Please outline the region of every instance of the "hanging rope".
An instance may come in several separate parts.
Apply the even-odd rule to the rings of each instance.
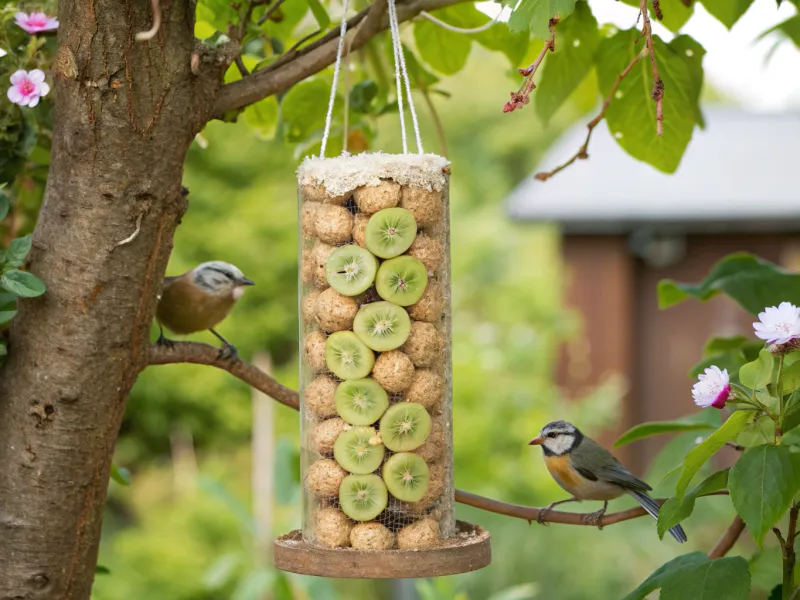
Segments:
[[[348,0],[342,0],[342,17],[335,65],[332,86],[321,145],[320,158],[324,158],[328,138],[330,131],[331,121],[339,74],[341,63],[342,52],[346,35],[347,25],[346,13],[347,13]]]
[[[426,19],[440,27],[455,33],[466,34],[473,34],[485,31],[495,25],[503,11],[499,11],[493,19],[486,23],[480,26],[472,28],[462,28],[454,26],[442,21],[425,11],[421,11],[419,14]]]
[[[408,74],[399,31],[399,25],[396,6],[396,0],[388,0],[388,11],[395,66],[396,91],[402,138],[403,153],[408,154],[408,146],[405,123],[403,96],[403,82],[406,89],[406,96],[410,110],[418,153],[423,154],[423,149],[416,111],[411,92],[410,80]],[[320,158],[324,158],[330,132],[333,110],[341,65],[343,51],[347,29],[346,13],[347,13],[348,0],[342,0],[342,17],[331,91],[321,145]],[[346,97],[345,99],[345,111],[348,109]],[[345,113],[345,124],[347,121],[347,114]]]

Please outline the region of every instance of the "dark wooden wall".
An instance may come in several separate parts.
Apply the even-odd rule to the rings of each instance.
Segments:
[[[656,291],[657,281],[667,278],[688,282],[700,281],[716,261],[733,252],[747,251],[795,270],[799,267],[797,235],[691,235],[686,238],[686,253],[677,264],[664,268],[648,267],[628,251],[626,238],[619,236],[566,236],[562,245],[567,277],[566,303],[581,314],[583,322],[582,335],[562,348],[557,380],[570,395],[580,396],[613,373],[622,375],[629,384],[617,426],[599,440],[609,445],[619,433],[638,422],[668,419],[694,412],[688,371],[699,359],[704,343],[710,336],[751,335],[753,318],[727,298],[717,297],[706,303],[691,300],[665,311],[658,310]],[[620,449],[615,455],[641,473],[666,439],[653,439]]]

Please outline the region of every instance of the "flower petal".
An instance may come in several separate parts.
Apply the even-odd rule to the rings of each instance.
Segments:
[[[28,72],[28,78],[35,83],[40,83],[44,82],[45,78],[45,74],[41,69],[35,69]]]
[[[22,82],[26,80],[28,75],[26,70],[18,70],[10,76],[10,81],[12,84],[17,85]]]
[[[44,83],[44,82],[40,84],[39,89],[39,95],[43,97],[47,95],[48,94],[50,90],[50,86],[46,83]]]
[[[22,99],[22,95],[19,90],[14,86],[10,86],[7,92],[7,97],[12,103],[19,104]]]
[[[8,53],[7,51],[1,48],[0,49],[0,57],[3,57],[7,55]]]
[[[34,95],[30,97],[30,100],[28,106],[31,107],[35,107],[39,102],[40,97],[38,95]]]
[[[49,30],[57,29],[59,26],[59,22],[57,18],[53,17],[54,18],[48,18],[46,22],[46,28]]]

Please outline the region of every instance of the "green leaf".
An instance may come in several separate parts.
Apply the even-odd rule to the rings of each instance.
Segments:
[[[754,0],[700,0],[707,11],[729,29],[730,29],[749,8]]]
[[[253,128],[261,139],[268,140],[274,138],[278,122],[279,108],[278,102],[276,96],[270,96],[246,107],[243,113],[245,122],[252,128]]]
[[[800,388],[800,362],[793,362],[787,365],[786,358],[781,374],[781,388],[784,395],[791,393]]]
[[[729,485],[731,497],[734,506],[757,542],[761,547],[765,535],[789,508],[793,497],[800,487],[800,467],[797,456],[792,454],[787,447],[765,444],[746,451],[732,468],[729,477]]]
[[[737,350],[743,346],[748,342],[748,338],[740,335],[741,336],[725,337],[715,337],[710,339],[706,344],[703,351],[703,356],[706,357],[729,352]]]
[[[441,73],[448,75],[452,75],[460,71],[466,64],[470,51],[472,42],[468,36],[450,31],[427,20],[423,20],[414,23],[414,38],[417,49],[423,61]]]
[[[685,53],[666,43],[657,36],[653,36],[659,70],[665,89],[665,98],[663,102],[663,136],[656,136],[656,106],[651,96],[653,82],[650,61],[644,56],[620,83],[608,108],[606,118],[609,129],[619,145],[633,157],[646,162],[665,173],[673,173],[677,168],[691,137],[699,112],[699,88],[693,65]],[[635,28],[619,32],[601,42],[595,57],[599,86],[603,95],[608,95],[618,76],[644,48],[643,43],[635,44],[640,32]]]
[[[0,288],[12,293],[20,297],[27,298],[37,297],[43,294],[46,290],[45,286],[37,277],[30,273],[13,269],[4,273],[0,278]]]
[[[326,30],[331,22],[330,18],[326,10],[318,0],[306,0],[307,3],[320,29]]]
[[[771,381],[773,368],[773,356],[768,350],[762,349],[759,353],[759,358],[742,366],[739,371],[739,379],[742,384],[747,387],[754,390],[762,389]]]
[[[0,220],[4,219],[8,213],[10,206],[9,200],[7,195],[2,191],[0,191]]]
[[[7,349],[5,340],[0,340],[0,357],[5,357],[7,354]]]
[[[617,439],[614,444],[615,447],[621,446],[642,439],[656,435],[686,431],[707,430],[715,429],[712,425],[687,418],[668,421],[647,422],[637,425],[630,429]]]
[[[641,584],[632,592],[626,596],[623,600],[643,600],[654,591],[662,587],[667,580],[689,569],[708,562],[708,558],[706,554],[702,552],[695,552],[679,556],[671,560],[660,567],[655,571]]]
[[[514,10],[508,21],[508,27],[513,32],[522,32],[529,29],[535,37],[545,40],[550,38],[549,22],[552,18],[557,17],[562,20],[566,18],[573,12],[576,0],[521,0]]]
[[[690,297],[706,301],[723,292],[752,314],[756,315],[766,307],[776,306],[785,300],[796,305],[800,304],[800,275],[792,274],[774,264],[747,253],[735,253],[724,258],[715,264],[707,277],[698,284],[689,284],[677,283],[671,280],[661,280],[658,285],[659,308],[668,308]]]
[[[750,588],[750,577],[747,565],[747,561],[743,558],[738,556],[721,558],[703,563],[682,571],[677,575],[665,580],[659,600],[748,600]]]
[[[716,431],[687,454],[684,460],[680,477],[676,486],[675,498],[682,499],[690,483],[701,467],[720,449],[724,446],[726,442],[734,440],[746,426],[751,415],[745,411],[735,411]]]
[[[17,314],[17,310],[13,310],[9,311],[0,311],[0,325],[7,323]]]
[[[771,590],[782,581],[782,556],[781,549],[775,545],[758,552],[749,559],[749,570],[751,575],[752,587],[767,591]]]
[[[721,369],[727,370],[731,382],[735,383],[739,383],[739,371],[742,366],[747,363],[757,359],[759,353],[763,348],[763,343],[759,342],[749,342],[739,349],[724,353],[713,355],[703,359],[690,370],[689,375],[690,379],[695,379],[709,367],[715,365]]]
[[[581,83],[592,68],[594,55],[600,41],[597,22],[587,2],[577,1],[573,14],[558,24],[558,34],[555,52],[549,54],[544,62],[535,102],[537,115],[547,124],[551,118],[564,103],[577,86]]]
[[[373,102],[378,93],[378,85],[371,79],[359,82],[351,88],[349,99],[350,106],[353,111],[362,114],[369,114],[373,112]]]
[[[705,123],[701,108],[700,95],[703,87],[704,73],[702,62],[706,52],[702,45],[689,35],[679,35],[670,42],[670,47],[683,57],[693,81],[692,90],[695,94],[692,99],[697,108],[696,115],[696,122],[703,130],[705,127]],[[677,1],[683,6],[682,1]]]
[[[112,462],[110,474],[111,479],[121,485],[128,486],[131,484],[130,472],[127,469],[118,467]]]
[[[6,252],[5,260],[5,264],[10,267],[18,267],[23,264],[30,250],[32,237],[31,235],[27,235],[20,238],[16,238],[12,240],[10,245]]]
[[[100,575],[106,575],[111,573],[110,569],[109,569],[103,565],[97,564],[95,568],[95,574]]]
[[[800,49],[800,15],[795,15],[778,24],[761,34],[758,38],[759,40],[772,33],[777,33],[783,38],[791,40]]]
[[[697,498],[726,488],[728,479],[728,469],[713,474],[708,477],[695,488],[680,499],[674,497],[669,499],[662,506],[659,512],[657,526],[658,535],[661,538],[673,527],[691,516]]]
[[[784,435],[800,425],[800,397],[793,395],[785,406],[784,413],[781,418],[781,429]]]
[[[286,142],[293,143],[303,141],[314,131],[321,130],[324,125],[327,109],[327,99],[330,93],[329,85],[322,78],[310,78],[291,87],[281,100],[281,117],[284,124],[284,137]]]

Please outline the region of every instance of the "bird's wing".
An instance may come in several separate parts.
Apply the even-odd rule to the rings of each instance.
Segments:
[[[612,483],[629,490],[649,491],[653,488],[633,475],[622,465],[603,447],[588,438],[584,438],[578,447],[573,450],[573,461],[576,466],[585,477],[592,479],[589,475],[583,473],[584,471],[598,479]]]

